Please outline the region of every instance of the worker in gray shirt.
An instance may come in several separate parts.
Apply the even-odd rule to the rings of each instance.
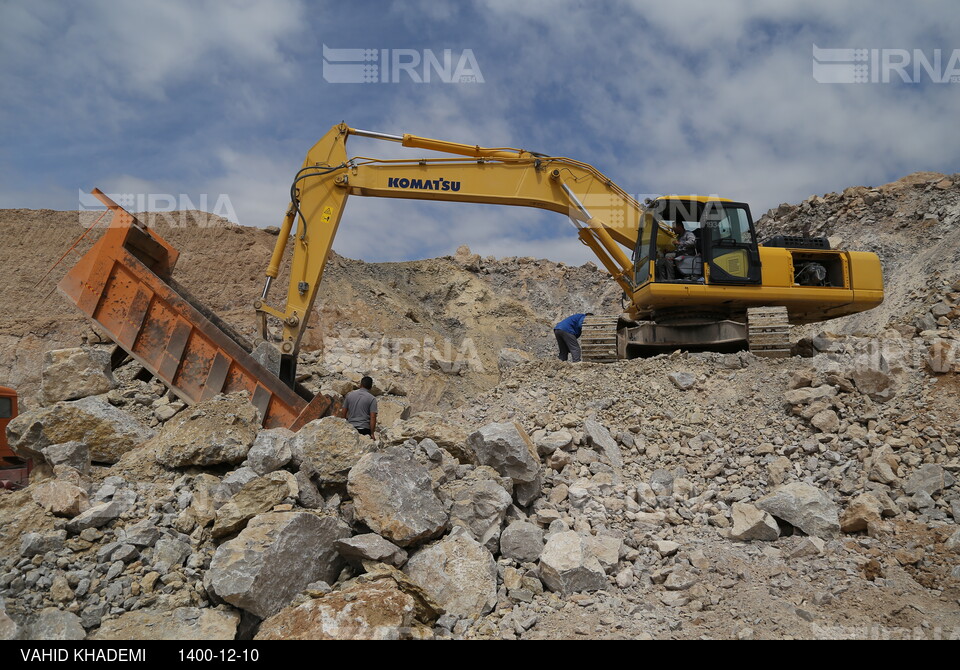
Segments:
[[[373,381],[371,377],[366,376],[361,379],[360,388],[349,393],[345,397],[343,406],[340,412],[340,416],[348,421],[362,435],[374,436],[376,429],[376,422],[378,407],[376,398],[371,392]]]

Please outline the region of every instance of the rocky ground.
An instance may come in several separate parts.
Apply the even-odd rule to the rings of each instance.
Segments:
[[[411,375],[386,368],[377,378],[385,429],[376,442],[358,435],[340,419],[319,419],[297,433],[258,429],[258,418],[244,397],[227,395],[189,408],[129,363],[111,372],[108,347],[96,344],[47,354],[38,369],[34,403],[8,428],[12,445],[39,465],[28,489],[0,496],[0,639],[253,639],[349,637],[558,639],[565,638],[960,638],[960,411],[958,290],[950,233],[960,219],[955,179],[923,173],[877,189],[854,189],[771,211],[761,222],[769,232],[841,235],[852,249],[880,243],[893,306],[802,333],[795,358],[774,361],[741,354],[678,354],[606,365],[560,363],[532,313],[535,305],[563,309],[564,290],[553,288],[560,273],[575,285],[573,308],[588,305],[596,271],[524,259],[480,259],[463,250],[454,258],[391,266],[362,266],[339,259],[329,277],[348,276],[336,309],[324,318],[361,338],[397,332],[405,319],[438,336],[476,336],[509,325],[494,342],[477,348],[485,370],[471,371],[442,356],[419,362],[426,371]],[[363,364],[346,351],[316,349],[301,357],[305,383],[333,394],[346,392]],[[941,273],[918,279],[911,272],[938,264],[916,228],[932,230],[944,252]],[[417,300],[393,303],[407,289]],[[868,216],[878,233],[863,232]]]

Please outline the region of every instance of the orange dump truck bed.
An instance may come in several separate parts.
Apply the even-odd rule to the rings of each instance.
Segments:
[[[222,393],[247,391],[261,414],[264,427],[285,427],[296,430],[306,422],[330,412],[331,400],[321,395],[308,402],[264,367],[245,349],[169,284],[179,253],[153,230],[148,229],[131,214],[96,189],[92,192],[113,212],[113,219],[102,237],[65,276],[58,286],[60,292],[111,336],[116,343],[188,403],[195,403]]]

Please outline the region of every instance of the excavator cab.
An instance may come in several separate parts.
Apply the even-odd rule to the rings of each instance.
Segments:
[[[662,198],[654,202],[650,216],[645,218],[645,226],[656,226],[657,235],[647,235],[645,229],[639,237],[636,257],[656,258],[655,281],[663,283],[736,284],[759,284],[761,280],[761,265],[752,218],[748,204],[698,197]],[[676,245],[687,231],[695,238],[695,244],[680,248]],[[645,244],[652,245],[650,249],[642,249]]]

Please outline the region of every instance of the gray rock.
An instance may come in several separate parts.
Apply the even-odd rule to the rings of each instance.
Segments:
[[[611,574],[618,564],[623,543],[620,538],[609,535],[598,535],[586,537],[587,551],[596,558],[606,573]]]
[[[144,520],[123,530],[118,536],[124,542],[141,548],[154,546],[161,537],[161,533],[159,529],[148,520]]]
[[[65,465],[73,468],[82,474],[88,474],[90,470],[90,449],[84,442],[76,441],[72,441],[48,446],[42,449],[44,458],[51,466]]]
[[[556,451],[565,449],[571,445],[573,441],[573,437],[571,433],[565,430],[562,430],[545,435],[536,441],[538,453],[542,456],[548,456]]]
[[[541,473],[539,457],[535,447],[527,434],[520,425],[515,423],[492,423],[484,426],[470,435],[467,439],[468,448],[475,454],[479,464],[490,466],[500,474],[511,478],[515,485],[536,482]]]
[[[543,550],[545,543],[543,530],[537,525],[524,521],[513,521],[503,532],[500,539],[500,551],[503,556],[522,562],[532,562],[538,560]]]
[[[285,609],[260,625],[255,640],[390,640],[405,639],[415,632],[415,615],[418,609],[417,600],[403,590],[391,579],[384,579],[369,583],[352,583],[341,589]]]
[[[54,608],[45,608],[27,627],[25,639],[41,641],[74,641],[86,639],[86,633],[78,616],[72,613]]]
[[[674,474],[668,470],[664,469],[657,469],[651,475],[649,485],[653,492],[657,496],[670,496],[673,494]]]
[[[808,484],[800,483],[792,483],[780,487],[756,502],[756,507],[800,529],[807,534],[824,539],[832,539],[838,537],[840,530],[838,507],[822,491]]]
[[[409,579],[421,588],[449,614],[462,617],[476,618],[490,612],[496,603],[497,593],[497,568],[493,556],[462,529],[458,528],[442,540],[419,551],[410,558],[403,570]]]
[[[350,536],[349,527],[334,518],[320,518],[308,512],[265,513],[253,519],[237,537],[222,544],[217,550],[205,577],[205,586],[223,600],[262,618],[272,616],[285,606],[310,583],[320,580],[334,583],[344,562],[334,547],[335,541]]]
[[[67,402],[59,402],[52,406],[20,414],[8,424],[7,429],[10,447],[21,457],[34,459],[38,463],[44,460],[43,449],[49,446],[74,441],[88,444],[91,461],[114,464],[123,454],[140,446],[155,435],[154,431],[139,422],[130,414],[113,406],[100,395]]]
[[[369,533],[335,541],[334,545],[341,556],[354,563],[358,563],[364,560],[386,563],[395,567],[400,568],[407,562],[408,556],[407,552],[375,533]]]
[[[274,471],[263,477],[259,477],[247,483],[228,501],[217,512],[215,523],[211,533],[213,537],[222,537],[239,531],[251,518],[268,511],[288,498],[296,498],[299,493],[295,476],[285,471]]]
[[[181,607],[171,611],[151,610],[141,610],[123,613],[117,618],[104,622],[96,632],[90,636],[90,640],[157,640],[176,641],[235,640],[241,615],[235,611],[227,611],[189,607]]]
[[[106,602],[101,602],[97,604],[85,607],[80,614],[81,625],[86,629],[90,629],[99,626],[102,620],[110,611],[110,605]]]
[[[877,401],[884,402],[892,398],[895,394],[895,385],[894,378],[888,373],[874,366],[862,366],[850,371],[849,377],[855,384],[859,392]]]
[[[954,484],[956,480],[951,474],[938,465],[929,463],[922,466],[903,482],[903,489],[906,494],[912,496],[918,493],[923,492],[931,496],[935,495],[944,489]]]
[[[17,623],[10,618],[6,612],[4,600],[0,597],[0,641],[8,641],[20,639],[21,631]]]
[[[747,503],[735,502],[732,506],[733,527],[728,535],[731,539],[745,542],[754,541],[773,541],[779,538],[780,532],[775,519],[768,513],[762,511],[756,507]]]
[[[111,372],[111,355],[108,351],[88,348],[72,348],[47,351],[44,355],[44,365],[41,378],[41,394],[46,405],[61,401],[74,400],[106,393],[117,387],[117,383]]]
[[[246,466],[252,469],[260,475],[265,475],[286,466],[292,458],[292,451],[289,444],[294,434],[285,427],[259,431],[247,455]]]
[[[242,467],[227,474],[221,481],[214,493],[214,505],[218,507],[223,505],[238,492],[249,482],[252,481],[258,477],[257,473],[251,468],[247,467]]]
[[[696,383],[696,377],[694,374],[687,372],[673,372],[668,375],[671,382],[680,390],[686,391],[694,387]]]
[[[408,547],[434,538],[445,529],[448,517],[441,502],[434,493],[429,473],[414,457],[410,451],[399,447],[392,447],[383,452],[364,455],[350,471],[347,483],[349,492],[353,499],[355,513],[370,529],[402,547]]]
[[[179,566],[183,564],[192,552],[189,543],[171,538],[163,538],[156,542],[153,554],[153,562],[155,566],[160,563],[170,566]]]
[[[130,563],[139,557],[139,551],[131,544],[122,544],[113,554],[111,559],[120,561],[124,563]]]
[[[120,504],[112,501],[94,506],[69,521],[66,526],[67,531],[73,534],[78,534],[88,528],[101,528],[119,517],[122,512]]]
[[[816,400],[833,397],[837,395],[838,391],[836,387],[829,385],[823,385],[815,387],[803,387],[790,390],[784,393],[784,400],[791,405],[802,405],[809,404]]]
[[[160,433],[150,443],[156,450],[156,461],[165,467],[208,466],[239,463],[244,460],[258,433],[261,418],[245,394],[233,394],[226,396],[222,395],[196,404],[165,424]]]
[[[615,474],[614,485],[619,484],[622,478],[623,458],[618,444],[612,437],[606,427],[592,419],[586,419],[583,424],[584,434],[588,443],[605,455]]]
[[[542,475],[538,474],[534,481],[528,482],[514,483],[513,490],[513,494],[517,504],[523,507],[527,507],[542,495],[543,485]]]
[[[501,483],[499,475],[492,468],[482,466],[470,472],[464,479],[452,481],[440,487],[439,494],[448,512],[450,526],[460,526],[466,529],[474,539],[491,551],[496,551],[506,513],[513,501],[511,495]],[[512,482],[507,478],[506,485],[512,488]]]
[[[87,492],[82,488],[66,481],[55,479],[46,481],[33,487],[31,498],[39,505],[56,516],[71,518],[75,517],[90,508]]]
[[[307,509],[318,509],[324,506],[324,499],[308,474],[302,470],[295,474],[296,483],[299,491],[298,498],[298,503],[303,507]]]
[[[956,530],[947,540],[944,545],[946,549],[953,552],[960,553],[960,530]]]
[[[311,475],[323,485],[346,483],[348,472],[359,462],[362,457],[375,449],[375,443],[369,437],[360,435],[346,420],[334,417],[328,417],[309,422],[289,442],[293,464],[299,469],[305,462],[312,466]]]
[[[831,409],[825,409],[815,414],[810,420],[812,425],[823,433],[832,434],[837,432],[840,427],[840,421],[839,417],[835,411]]]
[[[554,534],[549,537],[540,558],[540,572],[543,583],[553,591],[565,595],[581,591],[591,591],[607,589],[607,581],[604,569],[596,557],[591,551],[586,539],[573,530]]]

